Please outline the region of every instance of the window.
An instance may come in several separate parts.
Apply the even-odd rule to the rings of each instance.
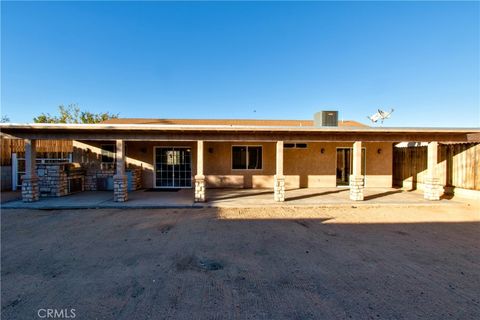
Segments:
[[[248,169],[262,169],[262,147],[257,146],[255,147],[247,147],[248,161],[247,165]]]
[[[236,146],[232,148],[232,168],[235,169],[246,169],[247,167],[247,155],[246,157],[247,151],[247,147],[236,147]]]
[[[294,149],[292,148],[301,149],[305,149],[309,146],[305,143],[285,143],[284,146],[284,148],[289,149]]]
[[[255,170],[262,169],[262,146],[232,146],[232,169],[248,169]]]
[[[115,161],[115,149],[116,149],[114,144],[104,144],[106,145],[101,145],[101,162],[104,163],[114,163]]]

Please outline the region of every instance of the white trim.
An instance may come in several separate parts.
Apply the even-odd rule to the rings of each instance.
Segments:
[[[264,154],[263,145],[231,145],[231,167],[231,171],[243,171],[241,172],[248,171],[257,171],[255,172],[263,171],[264,165]],[[248,147],[261,147],[262,153],[262,168],[258,169],[249,169],[248,166],[249,165],[248,160],[249,159],[248,154]],[[234,169],[233,166],[233,147],[245,147],[247,148],[246,161],[246,168],[244,169]]]
[[[192,189],[194,184],[193,181],[193,147],[191,146],[163,146],[159,145],[161,146],[153,146],[153,188],[158,189],[167,189],[171,188],[188,189]],[[156,163],[156,149],[158,149],[159,148],[169,148],[190,149],[191,151],[190,161],[191,173],[191,186],[157,186],[156,181],[157,181],[156,176],[156,170],[157,172]]]

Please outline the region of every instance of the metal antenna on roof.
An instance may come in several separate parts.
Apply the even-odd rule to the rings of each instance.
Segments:
[[[380,125],[383,125],[384,120],[389,119],[394,110],[393,107],[390,112],[383,111],[380,109],[378,109],[376,113],[371,116],[367,116],[368,119],[371,120],[372,123],[377,123],[379,119],[381,121]]]

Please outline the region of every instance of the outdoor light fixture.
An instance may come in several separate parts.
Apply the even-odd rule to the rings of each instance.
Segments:
[[[145,148],[141,148],[140,151],[145,154],[146,152],[147,154],[147,149]]]
[[[320,152],[321,150],[321,154],[324,154],[325,150],[324,148],[321,148]]]
[[[377,153],[380,154],[382,153],[382,149],[380,147],[378,150],[377,148]]]
[[[214,150],[211,146],[209,149],[208,147],[208,151],[211,155],[212,154]]]

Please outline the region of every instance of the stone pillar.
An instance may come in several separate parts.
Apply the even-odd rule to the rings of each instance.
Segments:
[[[114,188],[114,202],[124,202],[128,200],[128,184],[127,177],[125,173],[125,142],[122,140],[116,140],[116,173],[113,178]]]
[[[439,200],[442,192],[442,188],[439,177],[438,177],[436,168],[438,161],[438,142],[429,142],[427,149],[427,173],[425,177],[424,186],[424,198],[431,201]]]
[[[362,141],[356,141],[353,145],[353,150],[352,173],[349,178],[350,194],[350,199],[356,201],[364,201],[364,177],[361,172],[362,164]]]
[[[274,200],[282,203],[285,199],[285,177],[283,171],[283,161],[284,141],[277,141],[276,146],[276,173],[274,177]]]
[[[195,190],[194,201],[197,202],[205,202],[205,197],[206,193],[205,188],[205,178],[203,170],[204,147],[204,142],[200,140],[198,141],[197,142],[197,171],[195,177]]]
[[[32,139],[25,139],[25,174],[22,178],[22,200],[25,202],[31,202],[39,200],[39,191],[38,178],[36,174],[36,140]]]

